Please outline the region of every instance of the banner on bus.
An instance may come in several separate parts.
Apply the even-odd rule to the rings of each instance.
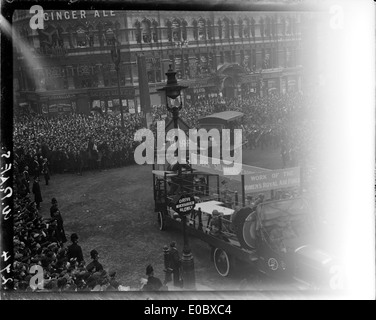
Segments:
[[[267,171],[262,173],[250,174],[244,176],[244,188],[246,193],[260,192],[263,191],[280,189],[285,188],[296,187],[300,186],[300,167],[290,168],[277,170]]]

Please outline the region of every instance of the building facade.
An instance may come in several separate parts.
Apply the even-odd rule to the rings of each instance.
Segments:
[[[52,115],[67,112],[89,112],[91,108],[98,107],[110,113],[118,108],[120,102],[117,85],[117,74],[110,54],[116,40],[120,43],[121,57],[119,73],[121,102],[127,112],[136,112],[143,109],[139,102],[138,74],[137,57],[143,55],[146,61],[146,72],[152,105],[161,104],[161,96],[156,90],[165,85],[167,70],[171,64],[181,83],[190,87],[184,91],[184,99],[191,102],[204,97],[234,97],[249,93],[265,96],[274,90],[281,93],[294,90],[300,90],[302,73],[301,58],[301,16],[296,13],[191,11],[187,12],[161,11],[112,11],[108,10],[44,11],[44,29],[32,30],[29,25],[31,14],[20,10],[14,13],[13,25],[18,37],[14,43],[21,42],[26,46],[14,46],[14,78],[16,107],[28,104],[36,112]]]

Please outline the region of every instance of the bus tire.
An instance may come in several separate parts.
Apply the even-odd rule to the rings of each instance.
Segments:
[[[164,215],[161,211],[158,211],[157,214],[158,229],[161,231],[164,231],[166,228],[166,221]]]
[[[232,223],[235,233],[239,242],[244,249],[254,249],[255,247],[254,235],[255,231],[255,222],[256,212],[252,209],[248,207],[245,207],[236,212],[234,219]]]
[[[231,256],[224,250],[219,248],[215,248],[213,254],[213,260],[217,273],[223,277],[226,277],[230,275],[234,266],[233,265],[233,260]]]

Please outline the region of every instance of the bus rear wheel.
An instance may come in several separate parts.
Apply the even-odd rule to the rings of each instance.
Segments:
[[[166,222],[163,214],[160,210],[158,213],[157,211],[157,216],[158,228],[160,231],[164,231],[166,228]]]
[[[230,255],[224,250],[219,248],[215,248],[213,254],[213,259],[216,270],[222,277],[226,277],[230,275],[233,268],[233,263]]]

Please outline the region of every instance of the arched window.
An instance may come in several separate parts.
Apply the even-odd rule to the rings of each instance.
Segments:
[[[175,18],[172,22],[172,37],[174,42],[182,41],[181,40],[181,23],[179,19]]]
[[[217,21],[218,27],[218,35],[221,40],[222,38],[222,22],[220,19]]]
[[[243,38],[243,19],[239,18],[238,21],[239,38]]]
[[[234,29],[234,25],[235,23],[233,19],[231,18],[230,22],[231,26],[231,38],[234,39],[235,37]]]
[[[226,16],[223,20],[224,24],[224,39],[229,39],[230,37],[230,22],[228,18]]]
[[[115,41],[116,41],[116,37],[114,32],[113,27],[111,23],[107,23],[109,24],[105,25],[105,36],[107,45],[110,46],[114,45]]]
[[[212,23],[210,19],[207,19],[206,23],[207,27],[207,37],[209,40],[213,38],[213,30]]]
[[[244,20],[245,24],[243,31],[244,37],[246,38],[250,38],[250,23],[249,18],[245,18]]]
[[[76,44],[77,42],[77,47],[81,48],[89,46],[88,45],[88,39],[86,33],[86,31],[83,26],[78,26],[76,30],[77,37]]]
[[[183,41],[186,41],[187,39],[187,23],[183,18],[181,25],[182,23],[182,37]]]
[[[261,16],[260,21],[260,36],[263,37],[264,37],[264,20]]]
[[[135,26],[135,36],[137,43],[141,43],[141,23],[137,20],[136,19]]]
[[[272,17],[271,20],[271,33],[274,38],[276,35],[276,21],[275,17]]]
[[[157,21],[153,19],[152,24],[152,37],[154,42],[158,42],[158,23]]]
[[[168,41],[172,42],[172,24],[170,20],[168,20],[166,21],[167,31],[167,35]]]
[[[151,41],[151,23],[149,19],[144,18],[141,23],[142,37],[143,42],[146,43],[150,43]]]
[[[206,23],[204,19],[202,18],[200,18],[198,22],[198,39],[201,40],[206,40]]]
[[[271,23],[270,18],[268,15],[265,20],[266,22],[265,31],[265,35],[268,37],[270,37],[271,33]]]
[[[193,29],[193,36],[195,40],[198,40],[198,24],[196,20],[194,19],[192,23]]]
[[[90,24],[87,28],[88,31],[87,34],[88,43],[89,47],[93,47],[94,45],[94,27]]]
[[[255,21],[253,17],[251,19],[251,33],[253,38],[255,38]]]

